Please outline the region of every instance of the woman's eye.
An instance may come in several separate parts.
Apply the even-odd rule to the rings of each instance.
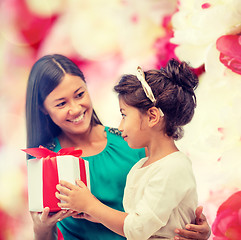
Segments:
[[[84,95],[84,90],[83,92],[78,93],[76,97],[78,98],[82,97],[83,93]]]
[[[65,104],[65,102],[62,102],[58,104],[57,103],[56,107],[63,107]]]

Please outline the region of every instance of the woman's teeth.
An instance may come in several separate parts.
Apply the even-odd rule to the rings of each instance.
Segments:
[[[70,121],[74,123],[81,121],[83,119],[84,115],[85,114],[81,114],[80,116]]]

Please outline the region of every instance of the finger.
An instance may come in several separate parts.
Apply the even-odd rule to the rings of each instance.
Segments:
[[[62,201],[63,201],[67,202],[68,200],[68,196],[58,193],[60,192],[55,192],[55,194],[56,198]]]
[[[56,222],[55,223],[59,221],[60,221],[66,217],[67,210],[65,209],[63,209],[61,210],[52,217],[55,219],[52,219]]]
[[[177,236],[181,238],[182,237],[184,239],[203,239],[199,237],[201,237],[201,234],[198,232],[191,231],[183,229],[177,229],[176,228],[175,233],[177,233],[181,236]]]
[[[196,210],[195,211],[196,219],[202,218],[201,217],[203,211],[203,207],[202,206],[198,206]]]
[[[186,229],[189,231],[193,232],[197,232],[201,233],[205,231],[206,229],[204,225],[189,224],[187,226],[186,224]]]
[[[82,180],[77,179],[76,178],[76,183],[79,187],[83,188],[87,186],[81,181]]]
[[[43,222],[47,220],[50,210],[50,208],[49,207],[45,207],[43,210],[43,211],[40,217],[41,222]]]
[[[84,219],[84,213],[78,213],[72,216],[73,218]]]
[[[61,179],[59,183],[61,183],[59,184],[71,190],[75,188],[75,184],[74,186],[72,183],[62,180]]]
[[[69,194],[71,190],[59,184],[58,185],[57,183],[56,188],[59,192],[64,194],[65,195],[69,195]]]
[[[192,240],[189,238],[185,238],[180,236],[176,236],[175,235],[174,240]]]
[[[73,210],[69,210],[69,216],[75,216],[79,214],[79,212]]]
[[[69,205],[66,201],[65,203],[60,202],[56,204],[62,209],[69,209]]]

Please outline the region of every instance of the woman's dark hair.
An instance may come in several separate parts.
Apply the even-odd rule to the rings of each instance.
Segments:
[[[44,56],[37,61],[33,66],[30,73],[27,86],[26,103],[26,114],[27,136],[27,148],[37,147],[40,145],[44,145],[52,141],[54,137],[58,136],[62,130],[50,119],[49,115],[44,114],[43,109],[43,105],[44,101],[49,94],[60,84],[66,74],[68,74],[79,77],[85,82],[84,76],[82,72],[76,64],[66,57],[62,55],[56,54]],[[94,110],[91,121],[91,125],[101,124],[99,119]]]
[[[155,104],[147,98],[140,82],[135,75],[123,75],[121,79],[114,89],[124,101],[128,105],[138,108],[141,112],[145,112],[150,108],[154,106],[161,109],[164,113],[165,127],[165,133],[170,137],[176,140],[181,138],[183,135],[183,131],[182,126],[183,126],[190,122],[193,116],[196,105],[196,97],[194,91],[198,85],[198,79],[186,62],[180,62],[174,59],[172,59],[168,62],[166,67],[159,70],[151,70],[144,72],[146,82],[149,84],[156,99]]]

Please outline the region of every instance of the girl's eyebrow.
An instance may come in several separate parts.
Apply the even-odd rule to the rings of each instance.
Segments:
[[[65,99],[66,98],[61,98],[53,100],[56,102],[57,101],[61,101]],[[73,93],[75,94],[82,88],[84,87],[80,87]]]

